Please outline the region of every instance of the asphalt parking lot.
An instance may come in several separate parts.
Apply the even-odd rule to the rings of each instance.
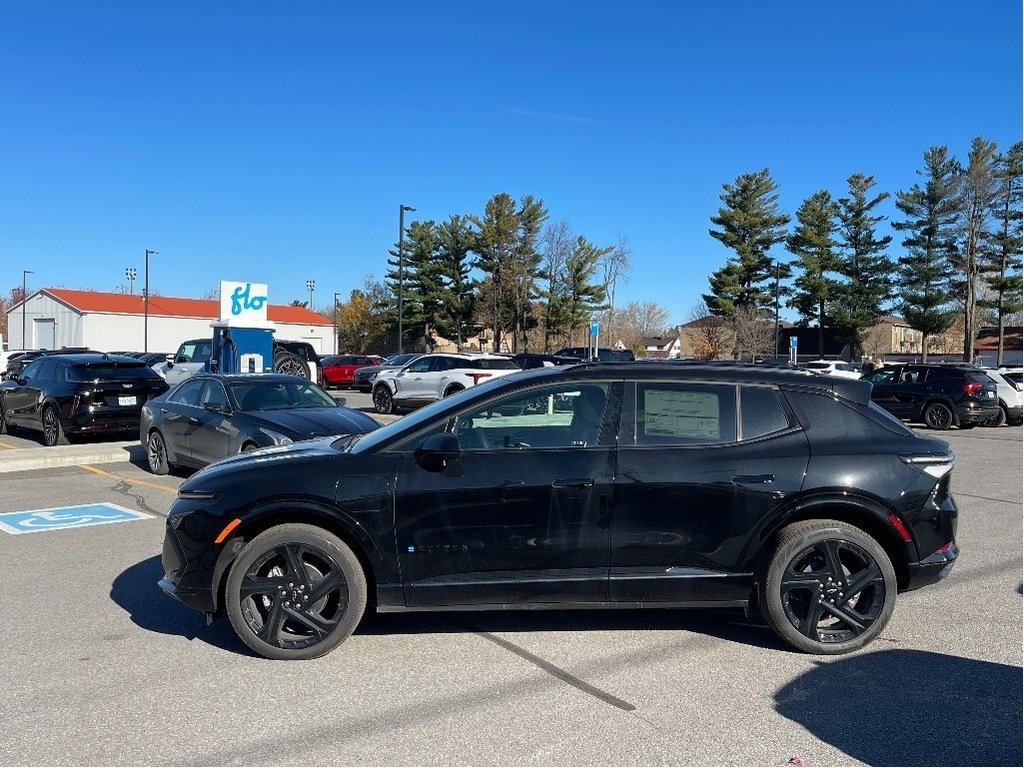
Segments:
[[[940,585],[900,596],[893,619],[880,639],[860,653],[838,658],[811,657],[790,651],[765,627],[730,612],[617,611],[370,615],[343,646],[319,661],[285,663],[250,656],[223,619],[212,624],[163,595],[157,587],[164,515],[183,476],[156,477],[145,470],[140,449],[118,443],[113,462],[73,455],[71,465],[3,472],[13,454],[33,449],[31,444],[0,448],[0,513],[105,503],[137,519],[79,528],[60,528],[61,513],[51,514],[54,529],[19,535],[0,530],[0,584],[7,629],[0,653],[0,762],[7,764],[109,764],[694,765],[1021,765],[1022,755],[1022,429],[1008,427],[944,433],[959,458],[953,487],[961,512],[958,539],[963,553],[951,576]],[[85,446],[101,457],[110,446],[99,440]]]

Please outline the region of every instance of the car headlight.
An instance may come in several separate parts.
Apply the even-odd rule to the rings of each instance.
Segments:
[[[293,443],[293,439],[288,436],[281,433],[264,427],[259,429],[261,433],[272,441],[273,445],[289,445]]]

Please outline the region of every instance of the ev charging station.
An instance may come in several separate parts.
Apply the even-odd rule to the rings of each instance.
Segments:
[[[227,373],[253,373],[274,372],[273,345],[274,323],[267,321],[267,284],[220,281],[220,320],[211,324],[213,331],[209,369],[214,372]]]

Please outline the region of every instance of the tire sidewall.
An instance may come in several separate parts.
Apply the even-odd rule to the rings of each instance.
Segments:
[[[384,414],[391,414],[394,410],[394,401],[393,396],[389,388],[384,384],[379,384],[372,392],[373,402],[375,410],[379,413]],[[378,405],[378,393],[381,393],[381,403]]]
[[[170,465],[167,452],[167,445],[161,434],[158,430],[154,430],[149,436],[146,447],[147,455],[147,465],[152,473],[158,475],[165,475],[169,473],[170,469]],[[159,441],[161,448],[161,462],[154,468],[152,458],[152,446],[155,441]]]
[[[952,410],[943,403],[933,402],[926,407],[923,416],[924,423],[930,428],[938,430],[944,430],[952,428],[956,420]],[[931,423],[928,417],[934,411],[942,412],[944,414],[943,421],[943,425],[936,426]]]
[[[881,634],[891,617],[894,610],[898,585],[892,563],[882,547],[877,541],[859,528],[835,520],[819,520],[793,524],[780,532],[780,544],[769,560],[762,581],[764,587],[761,591],[761,612],[770,625],[782,639],[799,650],[810,653],[829,655],[845,654],[862,648]],[[850,640],[839,643],[822,643],[805,636],[789,621],[781,597],[781,582],[786,569],[795,557],[810,546],[830,539],[853,543],[868,553],[879,568],[883,576],[885,595],[881,612],[872,625],[864,632]]]
[[[285,524],[268,529],[246,544],[232,565],[226,582],[225,603],[230,622],[239,638],[252,650],[263,657],[275,660],[292,660],[311,659],[327,654],[347,639],[361,620],[367,601],[366,579],[359,562],[352,550],[337,537],[322,528],[304,524]],[[268,550],[286,543],[304,543],[317,547],[331,556],[340,568],[347,582],[348,594],[348,606],[343,617],[327,639],[310,647],[299,649],[283,649],[264,642],[249,627],[245,620],[238,594],[247,570]]]

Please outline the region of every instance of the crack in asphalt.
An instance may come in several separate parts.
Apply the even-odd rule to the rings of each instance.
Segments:
[[[511,652],[557,678],[581,691],[617,708],[627,712],[635,712],[636,706],[585,682],[566,671],[520,647],[491,633],[477,630],[469,627],[475,634]]]
[[[140,494],[132,492],[133,485],[127,481],[118,479],[112,487],[112,490],[125,496],[133,498],[139,510],[161,517],[166,517],[166,513],[161,513],[149,506],[143,496]]]

